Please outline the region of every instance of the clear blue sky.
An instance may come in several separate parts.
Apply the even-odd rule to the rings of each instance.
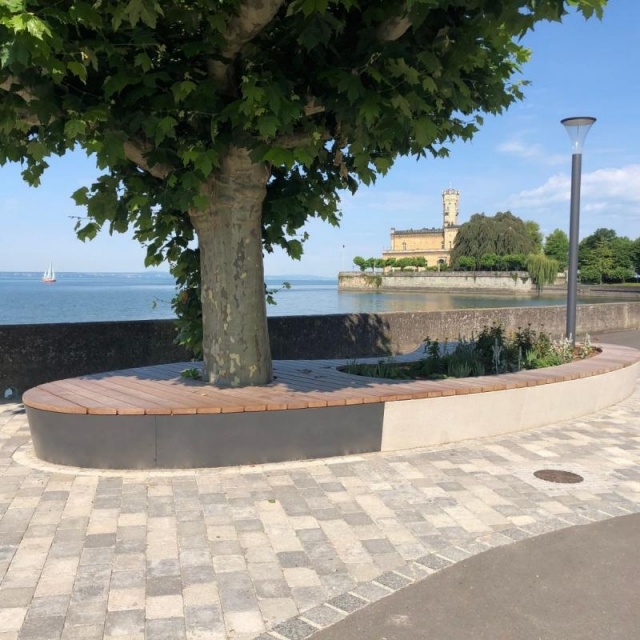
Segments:
[[[267,275],[300,274],[335,276],[340,269],[349,269],[353,256],[378,256],[389,243],[389,228],[441,227],[441,192],[450,186],[460,190],[460,223],[478,211],[490,215],[507,209],[525,219],[538,221],[545,235],[558,227],[568,232],[571,151],[568,138],[559,121],[568,116],[591,115],[598,119],[587,137],[583,159],[581,237],[603,226],[635,239],[640,236],[640,0],[611,0],[602,21],[570,16],[561,24],[541,24],[524,42],[534,52],[522,75],[532,83],[526,90],[526,98],[500,117],[486,119],[484,127],[471,143],[453,145],[449,159],[403,159],[371,188],[361,188],[355,197],[344,195],[342,227],[335,229],[323,223],[312,222],[306,227],[311,236],[301,261],[293,261],[281,252],[266,257],[265,268]],[[90,160],[78,153],[54,160],[39,189],[30,188],[22,182],[18,165],[0,167],[0,271],[39,271],[51,260],[59,271],[144,271],[144,251],[131,237],[103,234],[92,242],[82,243],[75,238],[71,216],[82,214],[69,197],[79,186],[88,185],[97,174]]]

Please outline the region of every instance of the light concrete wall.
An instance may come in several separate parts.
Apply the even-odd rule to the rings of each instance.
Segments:
[[[382,291],[433,290],[488,290],[528,294],[536,291],[527,272],[400,272],[396,271],[391,273],[377,273],[343,272],[339,273],[339,290],[378,290]]]
[[[531,387],[465,395],[402,401],[385,403],[381,450],[386,451],[431,446],[482,437],[499,435],[543,426],[586,415],[621,401],[632,393],[636,384],[640,363],[608,373],[588,378]]]

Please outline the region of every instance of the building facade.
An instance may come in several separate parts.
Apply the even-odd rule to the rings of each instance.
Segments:
[[[459,191],[450,188],[443,191],[443,228],[397,230],[392,227],[390,236],[391,240],[390,248],[383,251],[383,258],[406,258],[425,257],[428,266],[434,266],[449,264],[449,256],[454,245],[459,226],[458,222],[459,206]]]

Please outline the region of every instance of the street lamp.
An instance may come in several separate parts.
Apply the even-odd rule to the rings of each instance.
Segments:
[[[597,119],[592,117],[573,117],[562,119],[560,124],[564,125],[571,141],[572,151],[571,197],[570,212],[569,257],[566,322],[566,335],[575,347],[576,335],[577,283],[578,263],[579,221],[582,150],[585,139],[590,128]]]

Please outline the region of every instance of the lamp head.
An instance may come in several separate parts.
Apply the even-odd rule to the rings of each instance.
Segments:
[[[593,117],[584,116],[580,117],[572,117],[561,120],[561,124],[564,125],[571,142],[573,154],[581,154],[585,139],[592,125],[597,119]]]

